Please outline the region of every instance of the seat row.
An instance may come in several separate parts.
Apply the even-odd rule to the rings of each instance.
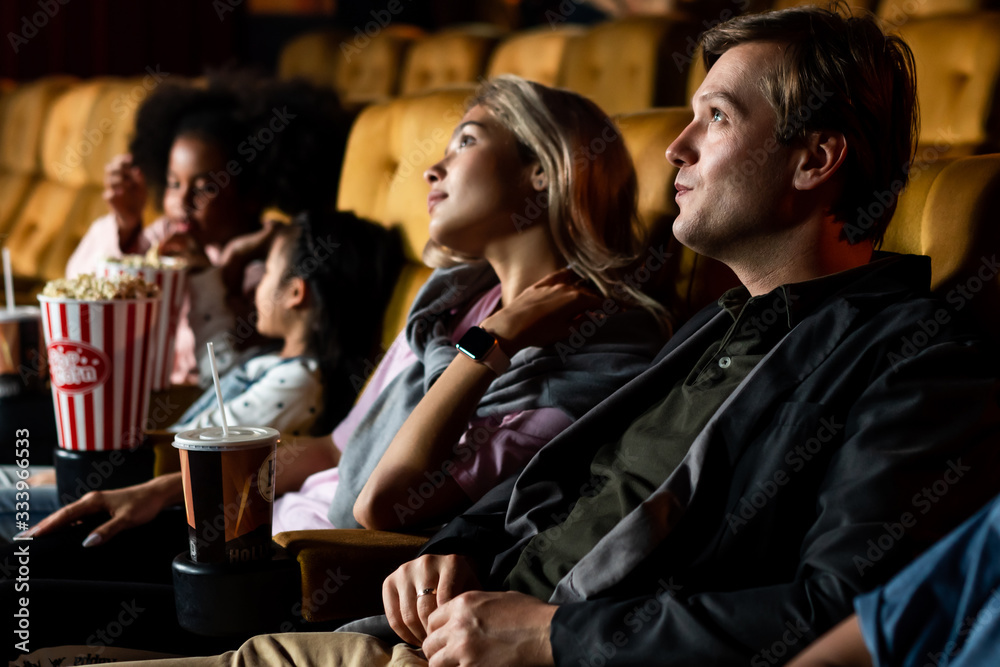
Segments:
[[[155,72],[133,79],[104,78],[82,81],[66,77],[50,77],[0,93],[0,234],[12,252],[15,275],[27,280],[19,285],[28,291],[42,281],[61,276],[67,259],[93,219],[107,211],[101,196],[104,165],[112,156],[125,150],[133,127],[135,110],[159,81]],[[1000,12],[913,19],[898,28],[915,52],[922,120],[918,161],[936,163],[945,158],[1000,151]],[[638,64],[651,62],[647,51],[662,53],[664,43],[642,34],[674,35],[670,18],[613,21],[580,33],[581,29],[565,27],[514,35],[492,52],[488,73],[510,72],[584,91],[613,113],[637,118],[657,114],[650,107],[683,105],[687,95],[662,95],[661,76]],[[423,226],[425,185],[419,181],[424,162],[444,149],[440,141],[405,146],[393,128],[420,93],[408,93],[394,106],[390,100],[368,107],[353,134],[366,136],[368,159],[383,172],[374,181],[359,184],[371,170],[357,170],[353,162],[344,170],[345,186],[341,188],[342,207],[355,208],[359,214],[389,223],[414,219],[417,227]],[[535,54],[562,53],[558,58],[591,72],[572,85],[565,66],[543,70],[543,56]],[[457,100],[449,103],[448,121],[435,131],[450,132],[470,88],[468,84],[442,96],[457,95]],[[389,182],[393,188],[410,187],[416,199],[385,199]],[[664,207],[673,206],[670,192],[644,191],[645,206],[658,197]],[[548,51],[517,47],[520,40],[550,44]],[[692,68],[688,89],[702,80],[701,68]],[[422,231],[412,240],[411,255],[415,258],[422,244]],[[633,44],[627,55],[615,56],[615,43]],[[408,170],[409,185],[400,185],[395,169]],[[631,101],[627,93],[655,100],[651,103]],[[619,95],[602,82],[622,82]],[[661,149],[650,156],[650,162],[663,162]],[[629,76],[614,70],[628,62]],[[418,104],[411,129],[420,126]],[[375,53],[375,38],[362,53]],[[663,294],[673,304],[680,296]],[[389,25],[383,32],[388,33],[401,27]],[[616,33],[618,42],[604,36]],[[658,183],[669,183],[661,174]]]

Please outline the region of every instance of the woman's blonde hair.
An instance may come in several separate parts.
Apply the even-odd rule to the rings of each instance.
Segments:
[[[481,105],[501,124],[515,134],[523,161],[537,160],[548,177],[547,191],[539,193],[533,202],[527,202],[523,214],[512,215],[512,224],[519,230],[542,221],[546,212],[549,229],[557,250],[575,272],[591,281],[602,294],[648,310],[661,321],[666,322],[666,313],[661,304],[622,279],[623,270],[635,262],[643,233],[637,217],[637,177],[631,157],[614,122],[593,102],[574,92],[552,88],[511,75],[501,75],[482,83],[468,107]],[[429,266],[442,267],[471,261],[430,240],[424,250],[423,259]]]

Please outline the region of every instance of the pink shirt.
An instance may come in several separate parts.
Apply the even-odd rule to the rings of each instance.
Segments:
[[[497,425],[491,418],[471,420],[458,444],[456,465],[452,472],[454,479],[473,502],[506,478],[520,471],[531,457],[545,444],[573,422],[569,415],[557,408],[541,408],[533,410],[512,412],[503,417]],[[307,478],[298,492],[289,492],[274,502],[273,533],[295,530],[334,528],[326,515],[339,481],[339,468],[332,468],[314,474]],[[331,434],[335,444],[342,450],[377,397],[398,374],[418,359],[407,343],[404,331],[399,334],[383,357],[366,388],[350,412]],[[501,291],[498,285],[478,299],[451,332],[455,343],[469,327],[476,325],[494,311],[500,299]],[[480,445],[472,437],[481,431],[488,433],[488,438]]]

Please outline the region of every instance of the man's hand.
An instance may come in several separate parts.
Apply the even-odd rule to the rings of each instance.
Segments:
[[[535,346],[542,347],[565,339],[575,318],[601,305],[603,298],[582,286],[579,276],[569,269],[563,269],[547,276],[529,287],[495,313],[482,321],[481,326],[498,338],[502,351],[509,357],[526,347]]]
[[[521,667],[537,665],[554,665],[549,637],[551,622],[557,608],[528,595],[512,592],[486,592],[476,591],[465,593],[442,605],[430,615],[428,626],[429,634],[421,646],[432,667],[441,667],[455,665],[483,667],[513,665]]]
[[[383,582],[383,599],[386,615],[392,628],[400,638],[413,645],[420,645],[427,636],[427,621],[434,610],[466,591],[477,590],[481,587],[473,568],[465,557],[456,555],[424,555],[401,566]],[[421,595],[427,589],[435,592]]]

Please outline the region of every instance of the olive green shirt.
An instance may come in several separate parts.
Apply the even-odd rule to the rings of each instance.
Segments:
[[[582,495],[565,520],[532,538],[506,580],[507,588],[547,600],[562,577],[624,517],[643,502],[674,470],[711,417],[760,360],[790,331],[804,299],[800,286],[812,286],[827,280],[823,278],[794,286],[781,286],[767,294],[751,298],[744,286],[729,290],[718,301],[734,320],[726,335],[708,348],[687,376],[679,381],[658,401],[628,427],[618,441],[609,442],[598,450],[592,463],[590,480],[583,486]],[[810,297],[818,296],[815,289],[806,289]]]

